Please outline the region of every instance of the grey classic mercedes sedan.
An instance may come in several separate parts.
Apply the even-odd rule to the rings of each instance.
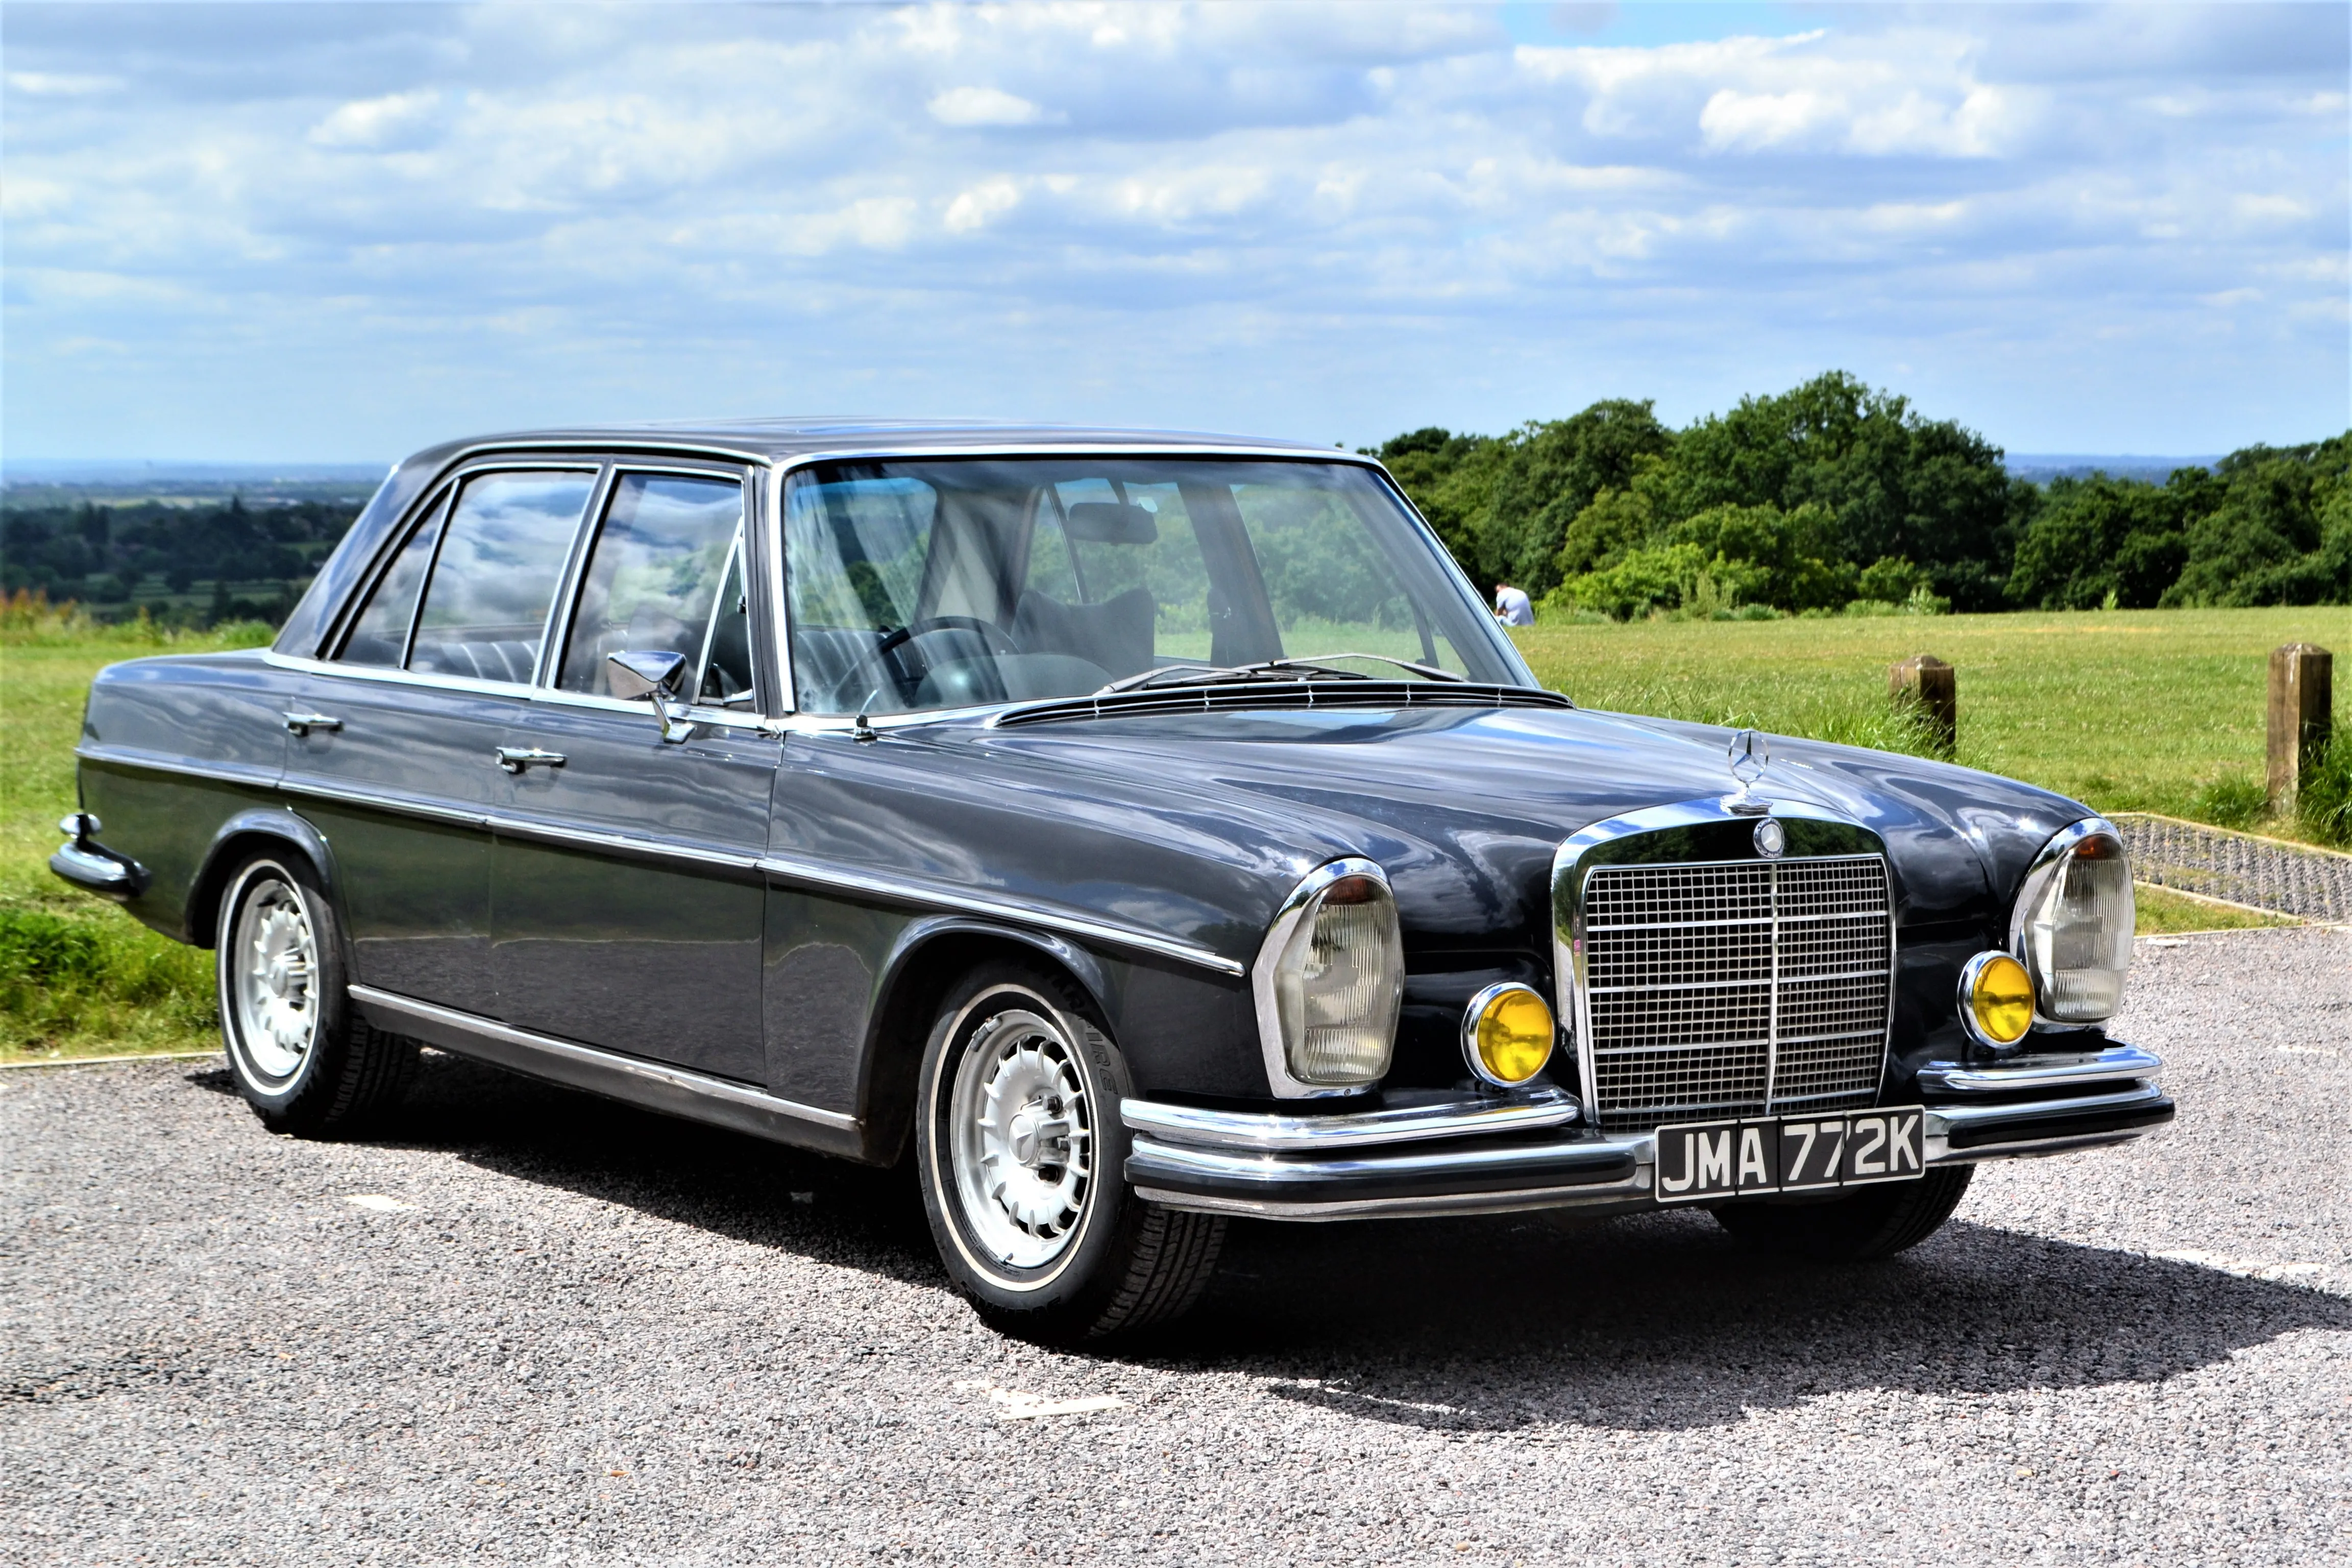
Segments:
[[[1376,462],[1311,447],[1167,433],[836,421],[556,430],[449,443],[396,468],[267,650],[131,660],[94,683],[79,749],[80,801],[52,868],[175,939],[216,949],[221,1024],[236,1085],[269,1128],[323,1136],[361,1126],[401,1092],[423,1044],[638,1105],[879,1166],[911,1160],[948,1274],[992,1324],[1065,1342],[1141,1329],[1182,1311],[1211,1276],[1228,1215],[1288,1220],[1696,1205],[1752,1245],[1831,1262],[1916,1245],[1953,1213],[1977,1162],[2125,1141],[2173,1117],[2153,1056],[2107,1036],[2132,952],[2133,886],[2116,833],[2080,804],[1981,772],[1907,757],[1580,708],[1538,684],[1416,511]]]

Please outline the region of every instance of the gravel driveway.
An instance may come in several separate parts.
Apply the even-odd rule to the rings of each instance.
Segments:
[[[2291,930],[2144,944],[2124,1035],[2166,1054],[2182,1121],[2136,1147],[1986,1168],[1953,1226],[1900,1261],[1822,1272],[1748,1258],[1696,1214],[1573,1229],[1532,1218],[1237,1229],[1214,1295],[1177,1340],[1121,1355],[1052,1354],[995,1338],[947,1291],[908,1189],[880,1178],[429,1056],[418,1095],[383,1138],[345,1145],[271,1137],[201,1062],[1,1073],[0,1559],[45,1563],[246,1563],[1507,1562],[2305,1563],[2352,1556],[2352,933]],[[1117,1405],[1038,1415],[1039,1401]]]

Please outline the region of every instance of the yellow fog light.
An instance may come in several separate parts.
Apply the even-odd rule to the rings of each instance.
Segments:
[[[2035,1011],[2033,989],[2029,973],[2020,962],[2005,952],[1987,952],[1974,956],[1963,969],[1959,984],[1958,1009],[1965,1030],[1979,1044],[2003,1049],[2021,1040],[2030,1029]]]
[[[1554,1047],[1555,1027],[1550,1008],[1535,990],[1524,984],[1510,983],[1488,986],[1473,998],[1465,1012],[1463,1029],[1463,1053],[1472,1071],[1486,1083],[1507,1088],[1526,1083],[1544,1068]]]

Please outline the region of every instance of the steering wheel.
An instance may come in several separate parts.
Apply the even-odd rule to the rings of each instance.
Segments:
[[[977,635],[990,653],[1019,655],[1023,650],[1000,626],[980,617],[961,615],[940,615],[921,618],[882,635],[876,651],[887,655],[913,639],[939,630],[963,630]]]

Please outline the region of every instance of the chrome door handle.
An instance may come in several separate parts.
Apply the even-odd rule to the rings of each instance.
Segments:
[[[561,767],[567,762],[564,754],[536,748],[519,748],[500,747],[496,750],[495,758],[499,766],[511,774],[521,774],[530,766]]]
[[[307,736],[314,731],[339,731],[344,726],[340,719],[323,714],[295,711],[289,711],[282,714],[284,726],[288,732],[296,736]]]

